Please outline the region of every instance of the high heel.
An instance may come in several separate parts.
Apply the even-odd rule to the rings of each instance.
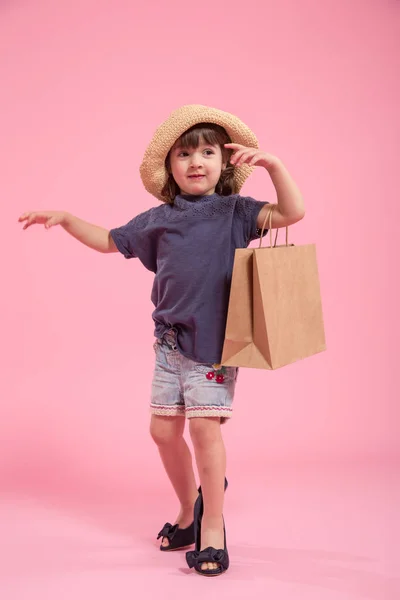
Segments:
[[[201,551],[201,525],[204,509],[203,497],[200,486],[199,491],[199,495],[196,501],[194,509],[194,524],[195,546],[195,550],[186,553],[186,560],[189,568],[194,568],[197,573],[206,576],[217,576],[225,572],[229,567],[229,557],[226,542],[226,530],[224,521],[224,549],[216,549],[212,547],[208,547]],[[218,563],[219,566],[215,569],[202,569],[202,563]],[[226,477],[224,489],[226,490],[228,485]]]

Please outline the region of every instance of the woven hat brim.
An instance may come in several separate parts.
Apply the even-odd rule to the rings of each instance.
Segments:
[[[241,144],[245,146],[258,148],[258,141],[253,131],[237,117],[229,113],[214,108],[201,105],[186,105],[172,112],[168,119],[159,126],[145,152],[140,169],[140,175],[146,190],[161,201],[165,201],[161,194],[163,188],[167,181],[168,175],[165,166],[165,161],[169,151],[179,137],[191,127],[199,123],[212,123],[222,126],[227,132],[233,143]],[[239,192],[245,181],[254,169],[246,164],[234,169],[234,179],[235,193]]]

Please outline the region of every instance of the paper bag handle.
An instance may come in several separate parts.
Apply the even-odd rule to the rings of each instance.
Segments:
[[[260,237],[259,248],[263,247],[262,246],[262,241],[267,219],[269,219],[270,246],[271,248],[276,246],[278,235],[279,230],[277,227],[274,245],[273,247],[272,242],[272,215],[274,208],[277,205],[271,204],[270,209],[267,214],[264,221],[262,228]],[[289,245],[288,240],[288,227],[286,227],[286,246],[288,246]]]

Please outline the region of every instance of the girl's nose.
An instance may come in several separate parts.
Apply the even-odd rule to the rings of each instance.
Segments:
[[[203,165],[202,164],[201,156],[197,155],[198,154],[193,154],[191,158],[190,165],[192,168],[196,168]]]

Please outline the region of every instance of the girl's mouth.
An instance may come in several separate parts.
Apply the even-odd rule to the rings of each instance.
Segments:
[[[201,174],[197,175],[190,175],[189,178],[194,179],[200,179],[204,177],[204,175],[200,175]]]

